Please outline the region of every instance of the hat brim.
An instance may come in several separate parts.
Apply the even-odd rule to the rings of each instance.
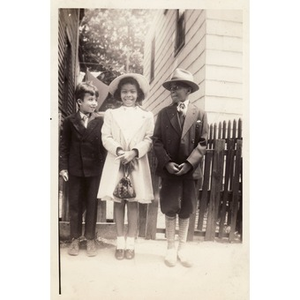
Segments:
[[[143,75],[135,73],[128,73],[119,76],[112,81],[109,85],[108,90],[111,95],[114,95],[118,87],[120,81],[125,78],[130,77],[135,79],[138,83],[140,87],[144,94],[145,98],[147,97],[149,90],[149,84],[147,80]]]
[[[165,82],[162,84],[164,88],[170,91],[171,87],[171,83],[178,82],[182,82],[186,84],[192,88],[191,94],[192,93],[193,93],[197,91],[198,89],[199,91],[199,87],[195,82],[187,80],[177,79],[179,80],[175,79],[174,80],[170,80]]]

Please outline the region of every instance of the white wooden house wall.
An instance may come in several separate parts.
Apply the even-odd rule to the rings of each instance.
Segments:
[[[190,95],[190,100],[200,108],[204,109],[208,114],[209,123],[242,118],[243,106],[243,27],[242,10],[185,10],[185,44],[175,57],[174,50],[176,31],[176,10],[159,10],[145,41],[144,70],[144,75],[149,79],[151,88],[149,98],[145,100],[143,105],[145,109],[151,110],[155,115],[164,107],[172,103],[168,92],[162,87],[162,83],[170,78],[173,71],[178,67],[189,70],[194,76],[195,81],[199,84],[200,90]],[[151,50],[151,42],[155,37],[155,55],[154,78],[150,82]]]

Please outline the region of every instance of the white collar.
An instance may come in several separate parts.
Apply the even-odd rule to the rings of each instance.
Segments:
[[[92,115],[90,114],[85,114],[80,111],[79,111],[81,119],[83,119],[84,116],[87,116],[88,118]]]
[[[189,99],[187,99],[183,102],[179,102],[178,101],[177,106],[181,103],[184,103],[185,105],[185,107],[187,107],[189,103]]]

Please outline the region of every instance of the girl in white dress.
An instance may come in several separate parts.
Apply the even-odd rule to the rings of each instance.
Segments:
[[[150,169],[147,153],[151,150],[152,144],[152,138],[154,127],[154,121],[153,114],[141,108],[141,101],[146,97],[149,90],[149,85],[145,77],[139,74],[131,73],[120,76],[113,80],[109,86],[109,92],[117,100],[122,101],[122,105],[118,108],[114,109],[109,109],[105,112],[102,130],[102,142],[107,151],[107,156],[105,162],[97,197],[103,200],[110,200],[114,201],[114,217],[116,225],[117,241],[117,245],[115,256],[118,259],[131,259],[135,256],[134,247],[134,241],[137,233],[138,211],[138,203],[146,204],[151,202],[154,198],[153,193]],[[136,196],[130,199],[121,199],[114,196],[114,191],[119,181],[124,175],[124,166],[131,168],[130,177]],[[128,220],[128,231],[125,239],[124,223],[125,206],[127,204]]]

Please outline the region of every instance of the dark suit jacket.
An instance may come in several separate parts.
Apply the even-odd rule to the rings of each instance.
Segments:
[[[103,123],[103,117],[98,113],[92,113],[87,128],[85,128],[81,121],[79,112],[69,116],[64,120],[62,133],[60,143],[60,149],[59,170],[68,170],[69,174],[76,176],[81,176],[88,177],[101,175],[102,170],[106,153],[106,152],[102,144],[101,135],[101,130]]]
[[[194,105],[190,103],[188,107],[183,128],[181,131],[176,105],[172,105],[164,108],[158,114],[155,126],[153,138],[153,145],[158,164],[156,171],[157,175],[163,177],[178,178],[178,176],[170,174],[165,167],[168,162],[172,161],[180,164],[186,161],[190,163],[193,167],[191,171],[180,177],[186,179],[198,179],[202,178],[202,172],[200,164],[205,153],[207,144],[208,133],[207,114]]]

